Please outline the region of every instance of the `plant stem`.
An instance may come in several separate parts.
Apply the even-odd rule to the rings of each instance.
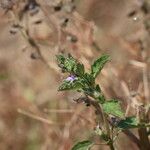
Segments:
[[[129,130],[124,130],[122,131],[135,145],[136,143],[136,145],[140,150],[140,140]]]
[[[113,141],[110,141],[109,145],[110,149],[111,150],[115,150],[113,143]]]
[[[111,135],[109,127],[109,123],[108,123],[106,114],[103,112],[100,106],[97,102],[92,100],[88,97],[88,98],[85,99],[95,108],[102,119],[104,123],[104,125],[106,129],[105,129],[107,133],[108,137],[109,135],[110,140],[108,144],[108,145],[110,148],[110,150],[115,150],[114,146],[113,145],[113,139],[111,139]]]
[[[107,135],[109,136],[110,140],[108,144],[110,148],[110,150],[115,150],[114,146],[113,145],[113,139],[111,138],[111,134],[108,121],[107,119],[107,115],[103,112],[104,121],[104,125],[106,129]]]

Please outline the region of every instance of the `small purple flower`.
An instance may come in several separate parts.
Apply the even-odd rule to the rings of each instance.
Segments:
[[[72,75],[68,77],[64,80],[71,82],[72,82],[77,79],[77,77],[73,75]]]

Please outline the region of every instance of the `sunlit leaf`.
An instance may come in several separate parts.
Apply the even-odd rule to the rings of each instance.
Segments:
[[[120,118],[124,118],[124,114],[118,101],[116,100],[109,100],[111,101],[106,101],[102,106],[105,113],[113,115]]]

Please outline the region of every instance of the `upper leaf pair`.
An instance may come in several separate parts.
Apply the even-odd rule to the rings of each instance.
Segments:
[[[76,75],[80,76],[84,75],[85,70],[84,69],[84,65],[80,63],[70,55],[67,56],[67,57],[63,55],[59,55],[55,56],[57,57],[58,64],[60,68],[62,68],[65,72],[72,73]],[[97,76],[100,72],[106,63],[109,59],[109,56],[107,55],[102,55],[100,58],[95,61],[91,67],[91,71],[90,75],[94,77],[92,78],[96,78]]]
[[[57,56],[58,66],[65,72],[69,72],[67,73],[73,74],[77,76],[81,76],[84,75],[84,65],[80,63],[70,55],[66,56],[62,55],[57,55],[56,58]]]

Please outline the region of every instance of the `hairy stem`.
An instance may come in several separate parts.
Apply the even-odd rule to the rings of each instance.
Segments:
[[[115,150],[113,143],[113,142],[112,140],[109,144],[110,150]]]

